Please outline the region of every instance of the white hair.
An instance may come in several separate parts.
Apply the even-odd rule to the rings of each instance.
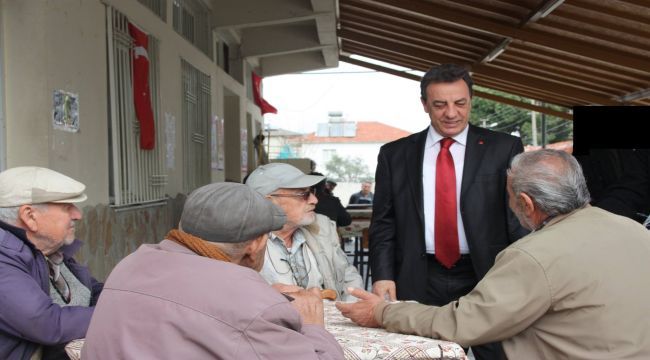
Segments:
[[[18,222],[19,212],[20,206],[8,207],[4,207],[0,208],[0,220],[6,223],[12,225],[16,225]],[[46,211],[48,204],[33,204],[32,206],[42,211]]]
[[[4,207],[0,208],[0,220],[8,224],[12,225],[16,224],[18,217],[18,213],[20,206],[15,206],[17,207]]]
[[[510,175],[512,189],[515,194],[524,193],[530,196],[541,211],[550,216],[565,214],[589,204],[590,196],[581,167],[574,157],[562,151],[547,149],[543,149],[519,154],[513,158],[508,174]]]

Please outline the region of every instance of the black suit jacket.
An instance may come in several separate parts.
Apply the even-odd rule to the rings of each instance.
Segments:
[[[427,287],[427,263],[425,247],[422,172],[424,148],[429,129],[384,145],[379,152],[375,181],[376,181],[372,220],[369,232],[370,238],[369,249],[373,281],[392,280],[396,281],[398,299],[424,301]],[[509,209],[506,185],[506,172],[513,157],[524,150],[520,138],[469,125],[459,206],[476,275],[479,281],[491,267],[497,254],[507,246],[527,233]]]

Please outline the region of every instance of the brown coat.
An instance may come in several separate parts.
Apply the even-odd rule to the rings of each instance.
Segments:
[[[388,330],[450,340],[468,346],[502,340],[508,359],[650,359],[650,283],[647,279],[650,272],[650,232],[635,222],[594,207],[588,207],[555,219],[540,231],[531,234],[514,243],[498,255],[494,266],[472,292],[455,302],[442,307],[435,307],[405,303],[376,308],[376,316]]]

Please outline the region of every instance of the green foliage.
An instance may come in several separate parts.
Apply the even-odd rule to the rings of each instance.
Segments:
[[[325,164],[326,172],[329,178],[335,181],[346,182],[359,182],[366,181],[372,178],[369,171],[368,167],[361,158],[355,157],[346,157],[344,158],[334,154],[329,161]]]
[[[490,100],[478,97],[474,97],[472,101],[472,110],[470,119],[470,123],[477,126],[486,127],[492,130],[498,131],[510,134],[518,132],[525,146],[533,144],[531,118],[531,111]],[[572,139],[573,135],[572,130],[572,122],[561,118],[545,115],[544,116],[546,120],[547,136],[546,143],[552,143]],[[530,102],[530,99],[520,97],[496,91],[490,89],[480,88],[481,91],[492,93],[519,101]],[[542,114],[538,113],[536,122],[537,126],[537,143],[541,145],[542,139]],[[559,107],[549,106],[556,110],[564,110]]]

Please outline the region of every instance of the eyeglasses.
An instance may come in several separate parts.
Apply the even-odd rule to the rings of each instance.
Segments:
[[[297,193],[283,194],[269,194],[269,196],[276,197],[297,197],[301,198],[305,201],[309,200],[310,195],[312,195],[316,196],[316,193],[315,188],[310,188],[310,189],[304,192]]]

